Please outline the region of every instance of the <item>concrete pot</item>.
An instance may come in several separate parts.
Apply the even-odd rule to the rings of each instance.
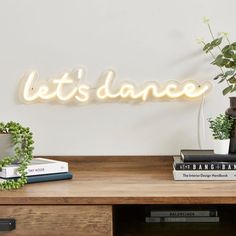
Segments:
[[[214,153],[217,154],[227,154],[229,153],[229,149],[230,139],[222,140],[215,140],[217,139],[213,140],[213,145]]]
[[[11,139],[11,134],[9,134],[1,133],[0,136],[0,159],[2,159],[7,156],[14,156],[14,146]]]

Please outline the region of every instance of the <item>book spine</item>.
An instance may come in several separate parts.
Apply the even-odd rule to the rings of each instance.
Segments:
[[[176,163],[174,164],[174,168],[177,170],[236,170],[236,162],[204,162],[200,162],[196,163],[192,162],[193,163]]]
[[[236,171],[185,171],[177,170],[179,171],[173,170],[173,175],[175,180],[182,180],[186,181],[190,180],[211,180],[209,181],[216,180],[236,180]]]
[[[43,182],[54,181],[63,180],[72,179],[73,177],[72,173],[70,172],[66,172],[68,173],[61,173],[53,174],[41,175],[31,176],[27,177],[27,184]],[[19,177],[16,177],[12,178],[0,178],[0,183],[2,183],[7,180],[17,180],[18,178]]]
[[[33,176],[29,176],[27,179],[27,184],[43,182],[54,181],[63,180],[72,179],[72,177],[73,177],[71,172],[66,172],[68,173],[51,174],[47,175]]]
[[[68,172],[68,163],[64,162],[57,162],[59,163],[47,164],[43,164],[39,165],[29,166],[28,167],[26,171],[27,172],[27,176],[43,175],[48,174],[59,173]],[[20,176],[18,172],[18,167],[14,166],[12,167],[8,167],[4,169],[0,173],[0,177],[5,178],[9,178],[18,177]]]
[[[151,217],[209,217],[218,216],[218,212],[215,210],[208,211],[210,210],[206,211],[151,211],[150,214]]]
[[[219,222],[219,217],[146,217],[145,220],[146,223],[159,223],[163,222],[168,223],[215,223]]]
[[[197,156],[198,155],[190,156],[185,156],[181,155],[181,160],[183,160],[185,162],[236,162],[236,156],[222,155],[213,155],[205,156],[201,155]]]

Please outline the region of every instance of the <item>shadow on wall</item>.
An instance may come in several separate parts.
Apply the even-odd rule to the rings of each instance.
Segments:
[[[169,150],[169,154],[178,154],[179,150],[183,148],[198,148],[197,136],[198,132],[198,124],[197,122],[198,112],[200,104],[200,100],[189,102],[168,102],[167,103],[161,102],[162,106],[157,106],[161,104],[153,104],[153,111],[148,113],[140,118],[134,121],[130,127],[126,127],[127,133],[133,133],[133,139],[139,139],[140,135],[145,135],[146,139],[144,142],[149,142],[150,153],[156,153],[160,154],[164,147]],[[149,138],[151,137],[155,137],[154,139]],[[174,107],[173,103],[175,103]]]
[[[177,80],[185,80],[191,78],[199,80],[204,80],[204,78],[209,78],[209,73],[213,77],[215,69],[214,68],[210,66],[210,64],[212,60],[210,57],[206,57],[203,53],[201,49],[195,51],[193,51],[180,57],[177,59],[170,62],[169,65],[170,68],[182,66],[186,66],[183,64],[188,62],[188,67],[183,68],[182,73],[178,76]],[[191,64],[190,66],[189,64],[190,62]]]

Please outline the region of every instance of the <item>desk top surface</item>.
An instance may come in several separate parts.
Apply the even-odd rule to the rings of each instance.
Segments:
[[[47,157],[69,162],[69,167],[74,176],[73,180],[68,180],[52,182],[31,184],[27,185],[21,189],[9,191],[0,191],[0,204],[107,204],[111,205],[120,204],[236,204],[236,181],[174,181],[172,174],[172,157],[165,156],[165,157],[144,156],[140,157]]]

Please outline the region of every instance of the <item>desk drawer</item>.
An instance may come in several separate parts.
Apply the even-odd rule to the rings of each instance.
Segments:
[[[112,236],[112,206],[92,206],[68,205],[70,206],[62,205],[26,205],[16,206],[10,205],[6,206],[4,205],[0,207],[0,219],[13,218],[16,220],[16,229],[9,232],[0,232],[0,235],[15,236],[67,236]]]

